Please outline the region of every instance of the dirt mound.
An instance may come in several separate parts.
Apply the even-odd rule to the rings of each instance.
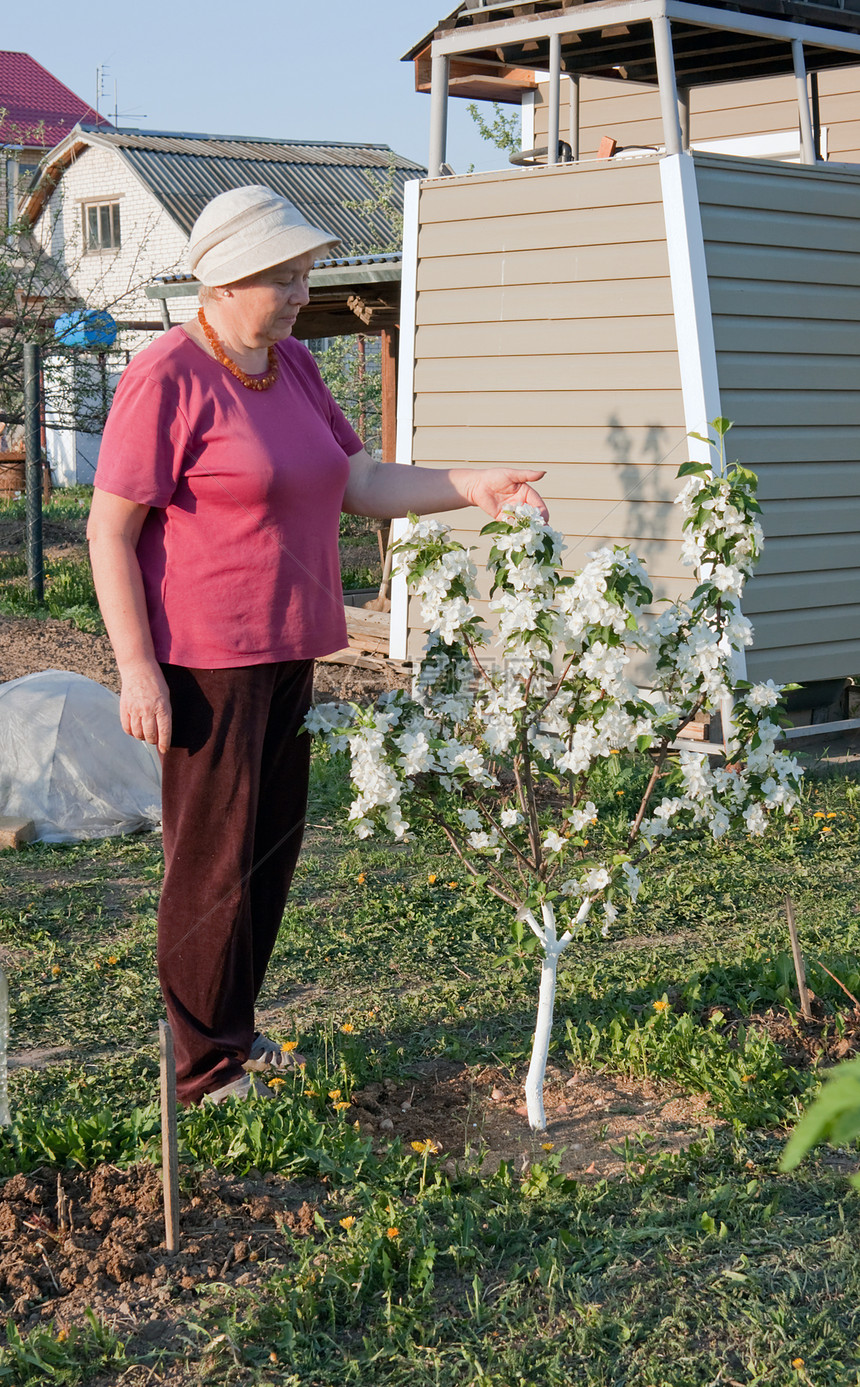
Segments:
[[[154,1166],[143,1164],[125,1169],[105,1165],[80,1173],[39,1171],[11,1176],[0,1189],[0,1316],[12,1318],[23,1330],[51,1320],[60,1328],[82,1322],[89,1307],[124,1333],[144,1342],[164,1342],[172,1332],[172,1322],[186,1311],[196,1285],[209,1282],[252,1286],[268,1276],[265,1263],[289,1261],[292,1238],[315,1236],[318,1189],[298,1186],[276,1175],[239,1179],[212,1172],[183,1176],[187,1187],[181,1204],[181,1248],[175,1255],[165,1251],[161,1177]]]

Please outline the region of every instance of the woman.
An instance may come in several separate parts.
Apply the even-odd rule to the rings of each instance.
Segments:
[[[261,185],[224,192],[206,206],[192,229],[188,259],[201,284],[199,321],[173,328],[134,358],[120,381],[103,437],[88,531],[96,588],[121,675],[121,720],[127,734],[157,745],[162,755],[165,874],[158,918],[159,976],[174,1037],[178,1097],[185,1103],[272,1091],[248,1072],[288,1063],[286,1052],[254,1029],[254,1006],[276,938],[303,834],[310,741],[300,730],[312,696],[313,660],[347,644],[337,549],[339,513],[392,517],[478,505],[494,518],[508,504],[544,504],[528,484],[543,472],[522,469],[440,470],[378,465],[368,454],[326,389],[309,351],[291,336],[315,258],[336,239],[309,225],[293,205]]]

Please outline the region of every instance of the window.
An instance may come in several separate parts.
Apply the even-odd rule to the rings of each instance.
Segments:
[[[83,222],[84,248],[87,253],[120,248],[121,243],[120,228],[120,206],[118,201],[88,204],[83,207]]]

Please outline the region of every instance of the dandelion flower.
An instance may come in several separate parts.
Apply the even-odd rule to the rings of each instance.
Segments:
[[[61,972],[61,968],[58,964],[54,964],[51,969],[52,974],[55,976],[59,975]]]
[[[546,1152],[551,1152],[554,1148],[554,1143],[550,1142],[545,1142],[541,1144],[542,1151],[543,1150]]]
[[[58,1342],[62,1343],[66,1341],[68,1337],[68,1330],[65,1328],[61,1328],[57,1333],[56,1337]]]
[[[663,999],[653,1001],[652,1005],[654,1010],[659,1013],[666,1012],[669,1008],[669,1004],[667,1000]]]
[[[279,1361],[277,1352],[273,1350],[269,1355],[269,1359],[272,1363],[276,1363]]]
[[[341,1088],[337,1088],[332,1090],[328,1091],[328,1097],[334,1101],[340,1099],[341,1095]]]
[[[298,1048],[298,1042],[294,1040],[283,1042],[281,1049],[285,1053],[290,1053]]]
[[[115,965],[118,961],[117,956],[109,956],[108,961],[109,965]]]
[[[821,830],[822,834],[829,833],[833,830],[830,826],[822,825]]]
[[[386,1235],[389,1240],[395,1240],[399,1235],[400,1230],[395,1226],[387,1227]]]
[[[448,885],[450,889],[456,889],[458,884],[456,881],[449,881]]]
[[[416,1153],[421,1154],[435,1153],[441,1149],[439,1143],[432,1138],[428,1138],[423,1141],[413,1141],[410,1143],[411,1147]]]
[[[273,1077],[267,1080],[269,1086],[279,1086],[285,1084],[285,1080],[280,1077]]]
[[[812,817],[818,819],[822,819],[826,817],[826,814],[822,811],[815,811]]]
[[[828,812],[826,816],[829,820],[830,819],[838,817],[837,813],[835,812]]]
[[[349,1108],[352,1105],[347,1101],[339,1101],[334,1103],[335,1111],[343,1111]]]
[[[750,1082],[755,1078],[755,1074],[746,1074],[742,1076],[742,1082],[746,1083]]]
[[[354,1226],[356,1221],[355,1217],[350,1215],[344,1217],[339,1220],[340,1225],[346,1230],[349,1231]]]
[[[340,1026],[341,1033],[350,1034],[354,1033],[355,1028],[352,1023],[347,1022]]]
[[[427,878],[428,884],[435,884],[438,876],[434,873],[430,873]]]
[[[804,1359],[800,1357],[796,1357],[792,1362],[791,1366],[796,1369],[799,1369],[804,1366]]]
[[[364,884],[366,880],[366,873],[362,872],[358,874],[357,879],[357,884]]]

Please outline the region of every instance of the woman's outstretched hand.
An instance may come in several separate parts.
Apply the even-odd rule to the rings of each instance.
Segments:
[[[474,472],[468,486],[468,499],[471,504],[481,508],[495,520],[506,510],[524,504],[536,507],[545,521],[549,519],[548,510],[541,496],[530,484],[545,475],[545,470],[516,468],[492,468]]]

